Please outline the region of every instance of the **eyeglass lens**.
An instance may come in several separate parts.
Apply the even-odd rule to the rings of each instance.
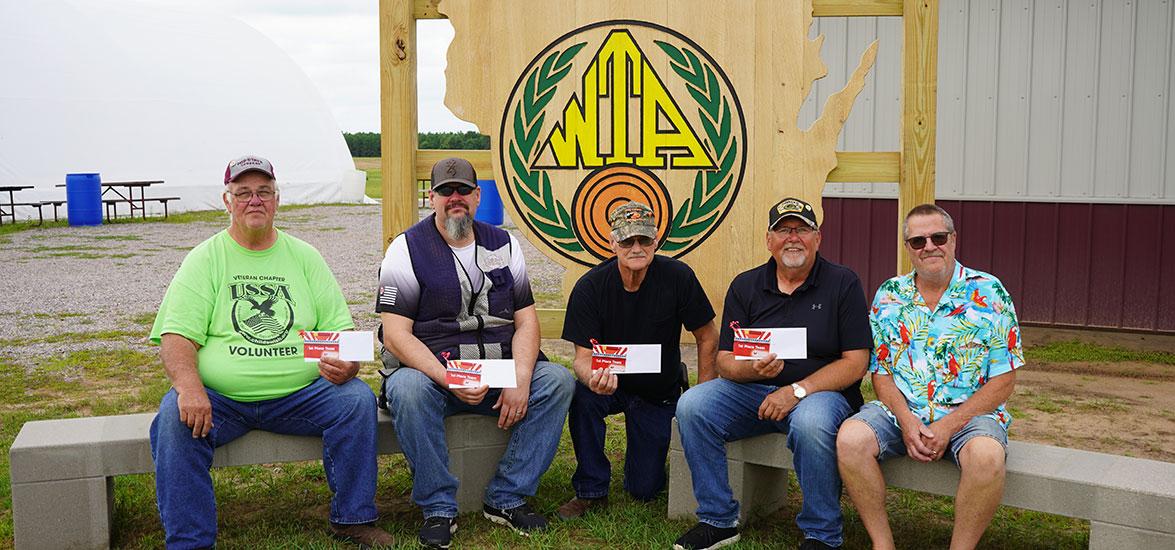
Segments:
[[[625,248],[630,248],[639,243],[643,247],[648,247],[653,243],[653,239],[646,236],[634,236],[619,242],[620,247]]]
[[[450,197],[455,191],[462,196],[467,196],[471,194],[474,188],[466,185],[460,185],[456,186],[442,186],[434,191],[444,197]]]
[[[948,240],[950,233],[948,232],[940,232],[929,235],[929,240],[934,243],[935,246],[944,246]],[[907,242],[912,249],[918,250],[922,249],[926,246],[928,238],[925,236],[918,236],[907,239]]]
[[[815,231],[810,227],[806,226],[792,227],[780,226],[774,229],[775,232],[784,235],[797,234],[803,236],[813,233]]]

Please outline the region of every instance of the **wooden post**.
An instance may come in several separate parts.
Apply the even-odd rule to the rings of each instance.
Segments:
[[[380,0],[381,128],[381,163],[383,194],[382,210],[383,218],[383,238],[381,251],[387,247],[396,236],[417,221],[417,195],[416,162],[417,149],[416,26],[414,11],[416,2],[412,0]]]
[[[901,152],[898,210],[897,274],[908,273],[912,265],[905,250],[901,232],[901,221],[907,211],[919,204],[935,201],[935,162],[937,74],[938,0],[905,0],[903,14],[904,27],[901,138]]]

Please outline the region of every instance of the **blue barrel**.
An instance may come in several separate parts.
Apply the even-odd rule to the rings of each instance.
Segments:
[[[494,180],[478,180],[478,184],[481,189],[480,202],[475,217],[476,220],[496,226],[501,226],[503,222],[503,204]]]
[[[66,192],[68,220],[70,226],[88,226],[101,225],[102,220],[101,182],[99,173],[75,173],[66,175]]]

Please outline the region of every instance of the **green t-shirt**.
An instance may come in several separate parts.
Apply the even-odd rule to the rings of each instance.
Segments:
[[[151,331],[150,340],[157,345],[165,332],[181,335],[201,346],[198,352],[198,371],[204,385],[231,399],[249,402],[283,397],[309,385],[319,376],[316,362],[304,362],[300,330],[340,331],[352,329],[354,325],[341,289],[319,252],[307,243],[279,231],[275,244],[265,251],[253,251],[240,246],[225,229],[197,246],[187,255],[168,288]]]

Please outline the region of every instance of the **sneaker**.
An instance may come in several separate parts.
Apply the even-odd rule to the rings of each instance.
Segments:
[[[608,500],[606,496],[598,498],[574,498],[558,508],[557,512],[559,517],[564,520],[568,520],[578,518],[582,516],[591,509],[602,508],[607,506]]]
[[[720,528],[699,521],[693,528],[677,539],[673,546],[674,550],[706,550],[720,548],[737,542],[740,538],[737,528]]]
[[[840,547],[831,546],[816,539],[807,538],[799,545],[798,550],[834,550],[840,548]]]
[[[518,533],[525,536],[529,536],[530,532],[546,529],[548,525],[547,520],[541,515],[533,511],[526,502],[517,507],[509,509],[501,509],[493,508],[488,505],[483,505],[483,517],[495,523],[511,527]]]
[[[362,548],[376,548],[391,547],[394,543],[393,536],[372,523],[364,524],[338,524],[331,522],[330,527],[331,535],[336,539],[357,544]]]
[[[451,518],[435,516],[425,519],[422,526],[419,531],[419,541],[421,545],[427,548],[442,549],[446,549],[450,547],[452,536],[457,530],[457,523],[456,518]]]

